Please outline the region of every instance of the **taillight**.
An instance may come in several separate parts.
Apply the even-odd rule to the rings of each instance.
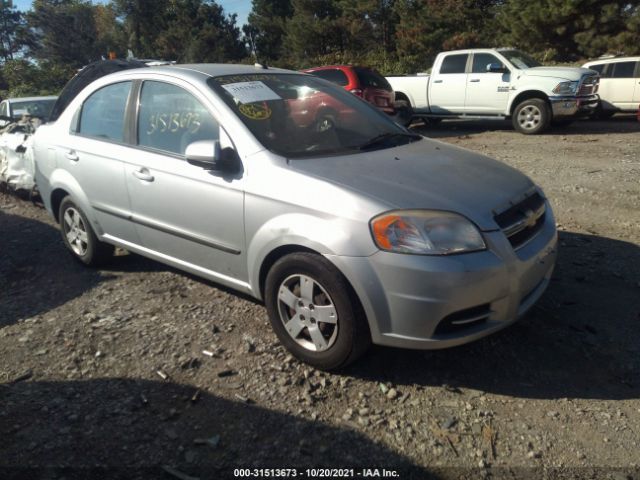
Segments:
[[[365,97],[364,96],[364,94],[363,90],[359,89],[353,89],[349,92],[361,98]]]

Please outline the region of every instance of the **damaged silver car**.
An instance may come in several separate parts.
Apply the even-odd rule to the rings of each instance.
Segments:
[[[321,369],[336,369],[354,360],[371,344],[424,349],[449,347],[475,340],[504,328],[523,315],[543,295],[555,265],[557,237],[553,212],[542,191],[520,172],[487,157],[417,135],[400,126],[362,100],[321,79],[292,71],[239,65],[180,65],[122,71],[96,80],[72,101],[55,123],[40,127],[34,139],[38,186],[47,209],[60,225],[64,242],[76,259],[90,266],[109,260],[115,245],[233,288],[264,301],[274,330],[283,345],[297,357]]]

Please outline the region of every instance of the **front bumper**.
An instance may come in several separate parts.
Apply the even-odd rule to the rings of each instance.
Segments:
[[[550,209],[540,233],[516,252],[501,231],[484,233],[488,249],[481,252],[449,256],[408,255],[380,252],[368,257],[329,257],[348,278],[362,302],[368,318],[374,344],[421,349],[437,349],[459,345],[484,337],[513,323],[527,311],[542,295],[549,283],[555,264],[557,252],[557,233],[553,216]]]
[[[551,104],[553,114],[553,118],[579,116],[588,115],[594,112],[598,105],[600,100],[597,94],[586,96],[564,96],[550,97],[549,100]]]

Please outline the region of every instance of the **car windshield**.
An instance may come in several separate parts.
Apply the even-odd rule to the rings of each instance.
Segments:
[[[11,111],[13,119],[19,119],[24,115],[35,116],[44,119],[48,118],[55,103],[56,99],[44,99],[40,100],[20,101],[11,102]]]
[[[312,157],[350,153],[357,151],[387,148],[421,139],[419,135],[410,133],[366,102],[338,87],[311,75],[263,73],[213,77],[209,79],[208,83],[250,130],[255,137],[270,151],[289,158]]]
[[[516,68],[521,69],[526,69],[541,66],[541,64],[525,53],[517,50],[507,50],[505,51],[500,51],[500,53],[508,59]]]

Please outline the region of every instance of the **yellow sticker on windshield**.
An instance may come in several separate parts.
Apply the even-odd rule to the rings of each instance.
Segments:
[[[268,105],[264,104],[240,104],[238,108],[241,113],[245,116],[253,120],[265,120],[270,118],[272,112]]]

